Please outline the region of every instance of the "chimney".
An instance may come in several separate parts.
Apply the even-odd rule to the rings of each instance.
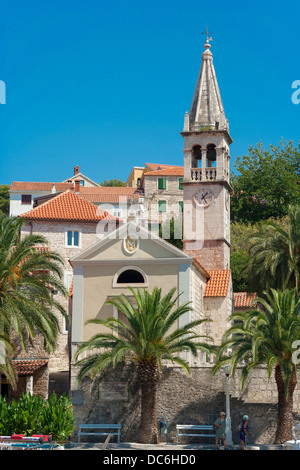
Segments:
[[[74,168],[74,176],[78,174],[79,172],[79,167],[77,164]]]
[[[75,193],[79,193],[80,191],[80,181],[81,180],[77,179],[75,181]]]
[[[52,194],[55,194],[56,192],[56,188],[54,183],[52,186]]]

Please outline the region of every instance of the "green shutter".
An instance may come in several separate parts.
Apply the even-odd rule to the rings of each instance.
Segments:
[[[179,212],[183,212],[183,201],[179,201]]]
[[[182,190],[183,190],[183,187],[181,183],[182,183],[183,179],[182,176],[180,179],[179,177],[179,189]]]
[[[166,178],[158,178],[158,189],[162,189],[162,190],[166,189]]]
[[[78,231],[74,231],[74,246],[79,246],[79,233]]]
[[[167,205],[166,201],[158,201],[158,206],[159,212],[166,212],[167,210]]]
[[[68,231],[67,234],[67,244],[68,246],[72,246],[72,231]]]

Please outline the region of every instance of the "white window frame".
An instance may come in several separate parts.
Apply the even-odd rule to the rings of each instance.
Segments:
[[[66,228],[65,231],[65,248],[77,249],[81,249],[82,247],[82,231],[81,229],[76,227],[71,227],[73,228]],[[68,242],[68,232],[78,232],[78,245],[69,245]],[[74,239],[74,235],[72,235],[72,242]]]
[[[114,288],[126,288],[127,286],[139,288],[137,287],[149,287],[149,284],[148,277],[142,269],[136,266],[127,266],[118,270],[115,274],[113,279],[112,286]],[[133,270],[137,271],[142,275],[144,279],[144,283],[139,283],[123,284],[117,283],[118,278],[123,272],[129,270]]]

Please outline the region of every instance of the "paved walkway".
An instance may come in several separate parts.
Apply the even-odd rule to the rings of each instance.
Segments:
[[[169,444],[163,443],[155,445],[151,444],[127,443],[112,443],[107,444],[105,451],[144,451],[148,452],[155,451],[155,452],[160,451],[165,452],[165,451],[182,453],[183,452],[196,451],[215,450],[215,445],[193,444],[189,444],[183,445],[172,443]],[[103,450],[103,443],[72,443],[64,445],[66,450]],[[282,446],[270,445],[250,445],[246,447],[249,450],[283,450]],[[240,446],[234,445],[227,450],[238,450]]]

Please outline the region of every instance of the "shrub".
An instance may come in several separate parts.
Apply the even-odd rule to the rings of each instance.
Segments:
[[[41,420],[41,425],[43,434],[48,434],[52,435],[54,439],[61,440],[66,440],[72,434],[74,426],[74,416],[73,409],[71,401],[65,394],[58,399],[54,392],[44,407]]]
[[[59,398],[54,393],[46,402],[39,396],[34,396],[25,393],[20,396],[18,401],[13,400],[8,404],[4,398],[0,396],[0,435],[10,435],[14,433],[23,434],[27,436],[34,434],[52,435],[54,440],[66,440],[72,434],[75,420],[71,400],[65,394]]]
[[[0,395],[0,435],[11,435],[13,431],[11,430],[10,423],[11,423],[10,416],[10,407],[5,398]]]
[[[41,418],[44,401],[40,396],[32,396],[31,394],[27,394],[23,393],[20,397],[18,401],[13,400],[10,405],[9,415],[9,419],[13,427],[13,432],[19,434],[23,434],[29,436],[40,432],[40,428]]]

